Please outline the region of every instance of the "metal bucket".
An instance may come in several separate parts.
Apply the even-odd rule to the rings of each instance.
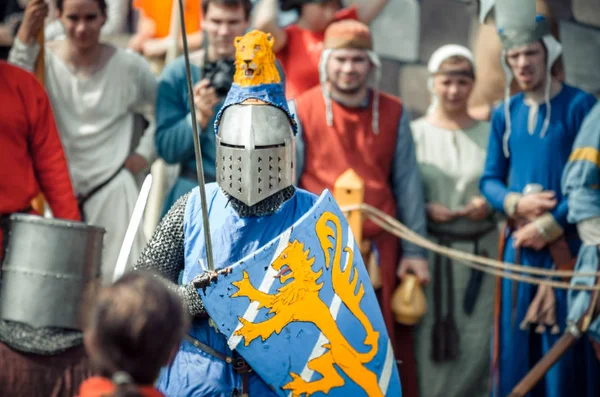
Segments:
[[[100,285],[101,263],[104,229],[79,222],[45,218],[26,214],[13,214],[10,218],[8,244],[2,267],[2,278],[0,286],[0,319],[20,322],[36,327],[56,327],[82,330],[83,324],[82,307],[92,299]]]

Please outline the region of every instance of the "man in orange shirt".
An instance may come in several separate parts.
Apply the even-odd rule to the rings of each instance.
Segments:
[[[352,168],[365,182],[364,201],[392,217],[396,217],[414,231],[426,236],[426,220],[422,186],[407,114],[399,98],[368,88],[368,78],[372,71],[375,75],[375,81],[379,80],[380,61],[374,51],[369,26],[354,20],[343,20],[330,25],[325,34],[323,52],[320,64],[322,86],[316,86],[289,102],[290,111],[297,116],[298,124],[296,166],[299,187],[318,194],[326,188],[333,192],[335,182],[343,172]],[[410,271],[423,283],[429,282],[427,251],[406,241],[399,240],[370,221],[363,224],[363,239],[375,246],[378,253],[383,284],[379,296],[382,311],[394,349],[396,359],[402,362],[399,367],[403,397],[417,397],[417,388],[411,328],[396,323],[391,309],[392,296],[400,278]]]
[[[172,17],[172,11],[179,9],[174,7],[174,1],[177,2],[180,0],[134,0],[133,5],[135,9],[139,11],[139,19],[137,28],[137,32],[130,41],[129,46],[130,48],[147,56],[164,56],[171,44],[171,40],[170,33]],[[201,29],[202,13],[201,6],[202,0],[184,0],[184,7],[185,23],[189,50],[196,50],[201,47],[203,37]],[[178,43],[178,48],[182,50],[182,41],[180,37],[179,29],[177,33]]]
[[[286,0],[282,2],[282,10],[298,10],[299,18],[297,22],[284,28],[277,23],[278,0],[260,0],[256,6],[255,13],[255,25],[257,29],[271,33],[275,39],[274,49],[286,75],[286,97],[294,98],[305,91],[319,84],[319,78],[318,65],[323,47],[324,33],[327,27],[331,22],[342,19],[357,19],[368,25],[376,17],[386,4],[388,0],[377,0],[359,1],[357,5],[350,8],[341,10],[342,2],[338,0]]]

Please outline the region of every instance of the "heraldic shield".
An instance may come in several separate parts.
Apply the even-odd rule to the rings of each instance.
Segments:
[[[401,396],[400,381],[392,348],[377,299],[348,223],[330,192],[325,190],[311,210],[277,238],[251,255],[232,266],[232,272],[207,288],[203,299],[207,312],[218,328],[228,339],[229,347],[241,354],[257,374],[280,396]]]

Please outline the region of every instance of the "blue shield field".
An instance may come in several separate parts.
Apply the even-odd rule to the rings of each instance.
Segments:
[[[208,313],[221,332],[228,338],[229,346],[242,355],[258,375],[281,396],[401,396],[400,383],[394,356],[377,300],[359,251],[345,218],[330,193],[325,191],[313,208],[294,225],[273,241],[232,266],[232,273],[207,288],[203,300]]]

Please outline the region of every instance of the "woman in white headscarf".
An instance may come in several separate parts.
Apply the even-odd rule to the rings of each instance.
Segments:
[[[428,85],[433,98],[426,116],[411,123],[417,158],[423,182],[430,238],[446,246],[481,255],[495,256],[497,251],[497,225],[490,207],[480,194],[478,184],[484,166],[489,132],[489,123],[475,120],[469,116],[467,104],[475,81],[475,69],[472,54],[468,49],[457,45],[448,45],[440,48],[432,55],[428,67],[430,75]],[[488,389],[491,333],[493,317],[494,279],[458,264],[452,264],[451,260],[433,254],[430,261],[433,265],[433,282],[424,288],[429,308],[415,332],[417,368],[421,396],[434,397],[481,397],[489,395]]]

